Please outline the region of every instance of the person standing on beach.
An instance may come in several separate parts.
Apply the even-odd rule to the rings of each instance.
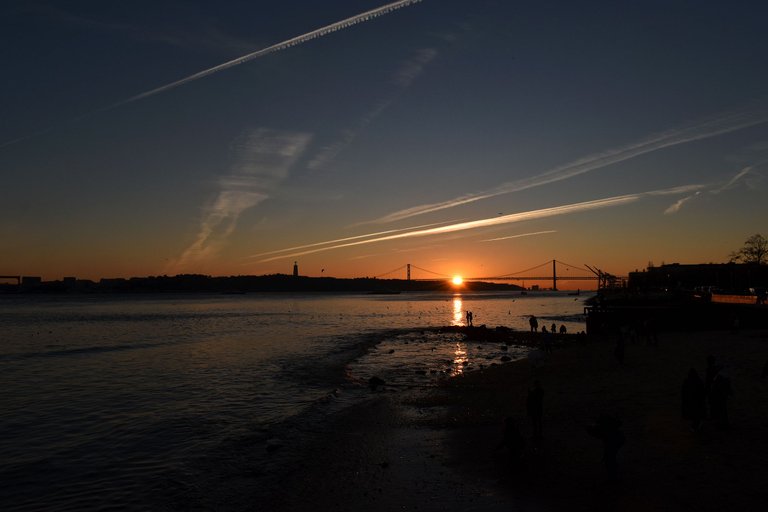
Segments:
[[[553,339],[556,331],[548,332],[546,330],[546,326],[542,327],[542,331],[544,334],[544,338],[543,343],[545,352],[549,354],[552,352],[553,343]]]
[[[512,417],[507,417],[505,420],[505,424],[503,438],[498,448],[506,448],[509,456],[509,462],[513,469],[516,469],[516,467],[522,457],[525,446],[525,442],[516,423]]]
[[[704,388],[704,384],[695,369],[691,367],[682,387],[682,394],[681,413],[683,418],[690,421],[692,430],[697,431],[700,429],[703,420],[706,415],[706,408]]]
[[[538,328],[538,322],[535,316],[536,315],[531,315],[529,321],[531,332],[537,332]]]
[[[617,455],[619,450],[625,443],[625,437],[621,429],[621,421],[607,414],[601,414],[595,423],[587,428],[588,433],[592,436],[599,439],[603,442],[603,460],[609,480],[615,481],[618,476],[617,474],[618,470]]]
[[[528,414],[531,419],[533,431],[533,440],[539,442],[543,437],[543,390],[540,381],[536,380],[533,388],[529,388],[526,404]]]
[[[619,364],[622,365],[624,364],[625,346],[623,335],[620,332],[617,338],[615,347],[614,354]]]
[[[712,385],[715,378],[720,369],[720,366],[716,364],[716,358],[712,355],[707,355],[707,366],[705,371],[704,390],[705,399],[709,404],[709,417],[713,417],[711,395]]]
[[[711,416],[721,430],[729,430],[729,423],[727,402],[732,393],[730,378],[725,374],[724,370],[721,369],[714,378],[710,395]]]

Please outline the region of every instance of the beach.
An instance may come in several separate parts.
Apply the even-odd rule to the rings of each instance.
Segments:
[[[371,399],[330,419],[307,445],[300,446],[300,464],[257,493],[268,510],[754,510],[768,499],[764,479],[768,448],[768,377],[761,377],[768,355],[768,333],[762,331],[720,332],[660,333],[658,346],[639,341],[626,343],[624,363],[620,365],[614,355],[614,340],[575,337],[555,348],[536,368],[526,359],[451,378],[442,386],[405,390],[384,388],[371,393]],[[703,379],[707,355],[713,355],[731,379],[733,394],[729,400],[730,428],[723,431],[710,419],[697,432],[681,416],[681,386],[690,368],[695,367]],[[588,428],[602,412],[619,419],[626,442],[618,451],[616,475],[608,474],[602,462],[602,442],[588,433]],[[537,379],[543,388],[543,440],[534,443],[526,408],[527,391]],[[505,417],[514,418],[526,442],[521,459],[511,464],[502,443]],[[256,475],[250,483],[258,488],[266,482]]]

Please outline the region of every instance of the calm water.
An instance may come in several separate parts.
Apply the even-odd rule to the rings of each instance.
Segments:
[[[464,343],[462,335],[421,330],[425,328],[463,324],[465,310],[474,311],[474,323],[527,329],[527,315],[536,314],[542,324],[565,324],[571,333],[583,329],[583,296],[541,293],[524,296],[517,294],[290,295],[94,297],[0,297],[0,510],[79,510],[188,508],[203,479],[242,465],[242,456],[264,457],[267,446],[294,438],[329,414],[367,397],[366,380],[374,374],[398,385],[421,386],[499,361],[500,348]],[[258,461],[258,465],[280,465],[279,455]],[[510,349],[509,356],[524,357],[524,351]]]

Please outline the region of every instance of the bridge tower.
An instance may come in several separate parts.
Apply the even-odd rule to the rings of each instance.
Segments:
[[[557,291],[557,284],[556,265],[556,261],[554,258],[552,261],[553,281],[553,291]]]
[[[407,265],[407,276],[406,280],[409,281],[411,280],[411,265],[409,262]]]

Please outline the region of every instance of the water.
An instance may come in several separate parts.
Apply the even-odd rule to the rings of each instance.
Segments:
[[[527,315],[536,314],[542,324],[565,324],[570,332],[583,330],[583,298],[558,294],[447,294],[426,293],[394,295],[260,294],[229,296],[144,296],[0,297],[0,474],[0,510],[77,510],[187,508],[204,479],[239,466],[243,453],[250,453],[253,466],[280,465],[280,457],[258,460],[270,443],[282,443],[321,422],[324,416],[370,396],[365,383],[373,374],[399,386],[423,386],[499,361],[500,356],[524,357],[524,350],[464,342],[462,334],[430,332],[425,328],[463,324],[466,309],[474,312],[474,325],[503,325],[527,331]]]

